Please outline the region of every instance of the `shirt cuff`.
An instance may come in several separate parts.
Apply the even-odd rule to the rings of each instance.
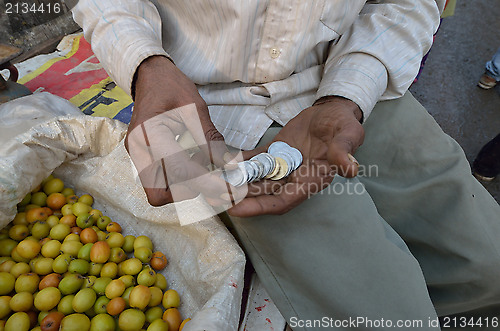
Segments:
[[[359,106],[363,113],[364,121],[368,118],[373,108],[387,88],[388,76],[385,66],[378,60],[370,55],[362,53],[354,53],[331,62],[326,63],[322,78],[316,95],[316,99],[326,96],[334,95],[343,97],[353,101]]]

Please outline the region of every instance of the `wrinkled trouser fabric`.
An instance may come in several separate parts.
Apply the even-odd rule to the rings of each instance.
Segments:
[[[313,330],[326,328],[306,327],[308,320],[331,329],[389,329],[389,322],[395,330],[398,322],[422,321],[417,330],[435,330],[436,316],[463,312],[500,302],[500,206],[472,175],[463,151],[453,139],[446,135],[421,105],[408,92],[404,97],[391,101],[380,102],[364,125],[366,135],[364,143],[354,155],[360,163],[360,175],[352,180],[337,176],[328,189],[306,201],[285,215],[247,218],[231,218],[232,224],[258,275],[275,303],[294,330]],[[272,139],[279,129],[271,128],[261,142]]]
[[[493,56],[491,60],[487,61],[485,66],[488,73],[490,75],[498,81],[500,81],[500,47]]]

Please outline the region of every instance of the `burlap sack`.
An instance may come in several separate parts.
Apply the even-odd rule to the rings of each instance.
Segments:
[[[245,259],[244,255],[234,239],[220,221],[215,217],[186,226],[179,225],[174,206],[152,207],[147,203],[144,192],[134,177],[130,160],[123,144],[127,125],[114,120],[83,115],[79,110],[67,101],[48,93],[40,93],[0,105],[0,227],[6,226],[15,216],[17,203],[46,177],[53,172],[64,181],[66,185],[75,188],[78,194],[88,193],[95,197],[95,207],[121,224],[125,234],[145,234],[152,239],[156,249],[163,251],[169,260],[169,265],[162,272],[168,280],[169,286],[179,292],[182,302],[180,309],[183,318],[192,317],[191,321],[185,326],[184,331],[197,330],[237,330],[239,316]],[[183,201],[184,209],[196,210],[199,200]]]

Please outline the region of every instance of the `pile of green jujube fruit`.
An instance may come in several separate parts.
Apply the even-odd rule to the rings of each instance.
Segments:
[[[100,211],[92,207],[94,198],[88,194],[77,196],[72,188],[65,187],[62,180],[51,175],[17,204],[18,211],[13,221],[0,231],[0,331],[54,331],[109,331],[120,330],[179,331],[190,319],[182,320],[179,310],[180,300],[179,294],[173,289],[168,289],[167,280],[159,271],[166,267],[167,259],[161,251],[155,251],[152,241],[146,236],[122,235],[122,227]]]

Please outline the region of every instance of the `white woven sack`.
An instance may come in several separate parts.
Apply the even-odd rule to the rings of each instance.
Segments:
[[[241,300],[245,259],[243,252],[219,219],[215,217],[196,223],[180,227],[173,204],[160,207],[151,207],[147,202],[144,192],[134,177],[130,160],[123,144],[126,128],[126,124],[110,119],[87,116],[67,101],[48,93],[39,93],[0,105],[0,228],[6,226],[15,216],[17,203],[44,179],[53,172],[69,186],[75,188],[78,194],[89,193],[95,198],[95,207],[121,224],[125,234],[139,235],[144,234],[151,238],[157,250],[164,252],[169,260],[169,264],[162,272],[168,280],[169,287],[178,291],[181,297],[180,311],[183,318],[192,318],[183,331],[195,330],[232,331],[237,329]],[[182,202],[184,209],[196,211],[200,203],[197,199]]]

